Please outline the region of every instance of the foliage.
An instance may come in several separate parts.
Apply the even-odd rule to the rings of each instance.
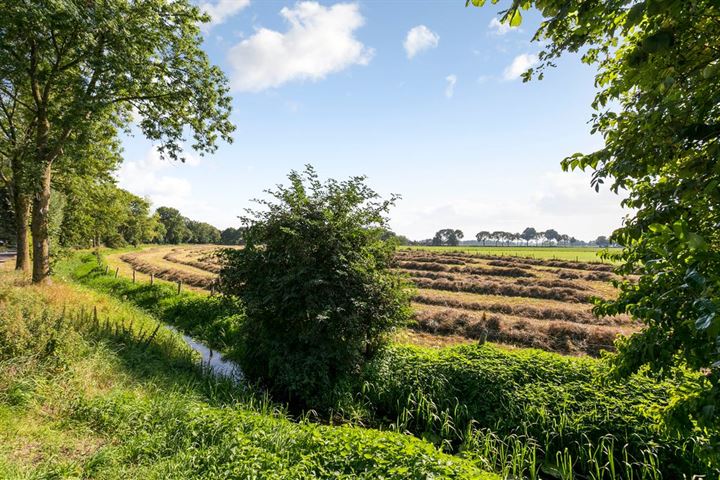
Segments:
[[[440,246],[444,245],[453,246],[457,246],[459,242],[464,236],[462,230],[450,229],[449,228],[440,230],[436,233],[432,240],[432,246]]]
[[[251,212],[252,218],[243,219],[247,225],[244,249],[224,250],[220,282],[224,293],[241,299],[248,319],[243,324],[242,367],[249,378],[259,380],[281,398],[291,400],[294,404],[316,408],[328,406],[333,387],[359,372],[359,367],[381,347],[386,333],[405,322],[409,315],[408,296],[400,279],[390,269],[395,244],[381,240],[386,222],[385,215],[396,199],[382,200],[364,182],[364,177],[354,177],[342,182],[332,180],[322,183],[309,165],[304,173],[290,172],[290,186],[267,191],[271,199],[258,201],[265,209]]]
[[[680,372],[676,382],[662,382],[640,374],[619,382],[606,377],[607,366],[601,361],[571,358],[529,349],[506,351],[487,344],[433,350],[396,345],[365,368],[363,394],[359,400],[376,418],[393,419],[397,429],[470,452],[479,448],[478,437],[491,431],[500,438],[519,436],[527,443],[536,445],[537,468],[557,468],[556,453],[567,452],[574,460],[576,473],[589,474],[592,467],[587,448],[596,449],[612,438],[613,446],[610,452],[596,453],[593,461],[603,464],[614,456],[619,465],[621,459],[639,463],[635,467],[635,479],[646,469],[658,468],[663,478],[682,478],[682,474],[717,474],[720,463],[709,466],[701,456],[708,440],[699,428],[677,435],[662,431],[659,415],[665,405],[672,401],[670,393],[689,384],[693,378]],[[655,467],[648,466],[649,457],[654,457]]]
[[[162,239],[163,243],[178,244],[186,242],[191,238],[191,233],[186,220],[177,209],[162,206],[155,210],[159,220],[163,225],[165,230],[165,237]]]
[[[686,430],[695,420],[715,430],[720,426],[720,304],[720,230],[716,227],[720,221],[720,171],[717,167],[720,154],[720,21],[720,4],[715,0],[660,0],[599,2],[542,0],[530,1],[513,0],[503,18],[511,23],[520,23],[520,9],[535,5],[546,18],[534,37],[546,44],[539,68],[526,72],[525,79],[543,76],[545,69],[566,52],[582,52],[583,62],[597,66],[595,85],[600,88],[593,102],[592,132],[604,136],[603,148],[589,154],[577,153],[564,160],[564,169],[593,169],[592,185],[597,189],[607,181],[613,190],[625,189],[629,195],[623,204],[636,212],[610,238],[625,248],[617,257],[622,263],[619,273],[640,275],[639,282],[623,282],[618,300],[598,305],[597,313],[629,312],[646,323],[647,328],[622,345],[622,354],[618,359],[618,372],[627,374],[649,364],[657,371],[670,373],[673,365],[685,364],[709,374],[672,409],[674,424]],[[477,6],[485,2],[472,0]]]
[[[244,243],[244,228],[237,228],[229,227],[221,232],[220,237],[220,244],[225,245],[240,245]]]
[[[215,227],[205,222],[200,222],[187,219],[186,224],[190,232],[190,236],[188,240],[189,243],[208,244],[216,244],[220,243],[220,231]]]
[[[60,234],[60,239],[63,246],[84,248],[103,245],[114,247],[119,247],[128,244],[136,245],[153,241],[160,234],[157,220],[149,214],[150,206],[148,201],[116,187],[113,183],[85,181],[75,178],[65,186],[68,201],[64,212]]]
[[[186,133],[192,132],[193,148],[201,152],[215,151],[218,138],[229,140],[233,127],[229,121],[230,105],[226,78],[218,68],[211,65],[201,47],[202,39],[198,25],[210,18],[186,0],[175,1],[157,0],[138,2],[115,0],[88,3],[82,0],[51,2],[28,0],[23,2],[5,2],[0,22],[0,59],[0,76],[3,80],[0,95],[3,105],[13,104],[12,113],[33,127],[34,138],[22,150],[32,159],[22,163],[32,186],[33,280],[42,283],[49,274],[48,214],[54,165],[63,161],[67,148],[108,138],[96,138],[98,121],[111,130],[128,124],[132,110],[140,115],[139,128],[147,138],[156,142],[161,156],[182,160]]]

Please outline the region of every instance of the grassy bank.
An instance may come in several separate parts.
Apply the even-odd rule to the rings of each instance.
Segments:
[[[692,474],[717,474],[717,465],[706,454],[706,432],[690,431],[674,434],[664,430],[661,415],[675,391],[688,388],[696,379],[681,375],[675,382],[660,382],[642,375],[620,382],[607,378],[603,361],[565,357],[533,350],[506,351],[490,345],[474,345],[436,350],[396,345],[365,369],[359,384],[340,388],[337,393],[338,405],[334,418],[374,427],[411,433],[449,451],[458,452],[486,468],[510,475],[522,472],[531,479],[543,473],[569,479],[571,470],[591,478],[678,478]],[[179,294],[167,285],[140,285],[106,275],[92,254],[75,255],[60,266],[60,271],[79,282],[132,303],[233,355],[242,355],[232,349],[242,317],[241,307],[228,301],[188,292]]]
[[[289,421],[283,410],[252,391],[213,377],[198,367],[193,354],[179,336],[162,327],[148,313],[109,295],[56,281],[51,287],[33,287],[12,272],[0,271],[0,478],[103,478],[184,479],[265,478],[286,479],[329,478],[497,478],[479,470],[473,462],[441,453],[431,444],[406,435],[360,428],[324,426],[304,421]]]

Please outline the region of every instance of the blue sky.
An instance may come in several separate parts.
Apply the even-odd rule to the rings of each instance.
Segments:
[[[521,231],[524,227],[551,228],[588,240],[608,233],[621,224],[620,198],[608,191],[593,192],[587,174],[561,172],[559,163],[566,155],[598,149],[603,139],[589,134],[590,103],[594,94],[592,70],[570,55],[542,80],[523,84],[517,75],[534,60],[541,47],[530,40],[541,17],[529,11],[520,29],[503,28],[495,19],[501,7],[465,8],[463,0],[446,1],[362,0],[355,2],[299,2],[275,0],[214,0],[200,5],[214,18],[204,29],[205,47],[212,62],[224,69],[232,85],[234,144],[222,144],[214,155],[202,157],[190,152],[186,165],[159,161],[152,145],[138,133],[123,140],[125,161],[118,174],[120,186],[152,200],[154,206],[176,206],[187,216],[223,227],[239,225],[237,218],[264,189],[283,182],[288,172],[311,162],[323,177],[343,178],[361,173],[369,176],[369,184],[382,194],[399,193],[403,197],[391,214],[391,227],[414,239],[429,238],[438,228],[461,228],[469,239],[479,230]]]

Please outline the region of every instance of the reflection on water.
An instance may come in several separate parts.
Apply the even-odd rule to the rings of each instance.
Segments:
[[[222,354],[209,348],[205,345],[182,333],[172,326],[166,325],[169,329],[180,334],[189,347],[198,352],[201,356],[203,366],[208,367],[214,374],[231,379],[237,382],[241,381],[244,377],[239,365],[231,360],[224,358]]]

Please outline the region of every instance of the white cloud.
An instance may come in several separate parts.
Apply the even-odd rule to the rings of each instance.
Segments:
[[[495,16],[490,22],[488,26],[492,34],[501,36],[514,31],[520,31],[520,29],[516,27],[512,27],[507,23],[503,23],[498,20]]]
[[[178,208],[185,204],[192,190],[191,184],[188,180],[174,176],[163,174],[163,171],[174,167],[178,168],[184,164],[167,160],[163,160],[156,148],[151,148],[143,159],[132,161],[125,160],[116,174],[119,186],[137,195],[149,198],[155,207],[164,205],[173,206]],[[186,160],[184,165],[195,166],[199,164],[198,157],[185,153]]]
[[[290,8],[284,7],[279,14],[289,23],[289,28],[285,33],[263,28],[259,29],[255,34],[232,47],[229,53],[229,61],[233,68],[232,85],[235,90],[256,92],[273,87],[277,87],[294,80],[321,80],[329,74],[341,71],[353,65],[367,65],[375,52],[355,38],[354,32],[365,23],[356,3],[339,3],[327,8],[314,1],[303,1]]]
[[[454,94],[454,89],[457,82],[457,76],[453,74],[449,75],[448,75],[445,79],[447,83],[445,91],[445,96],[448,98],[452,98]]]
[[[428,28],[424,25],[418,25],[409,30],[404,41],[403,45],[409,59],[411,59],[421,51],[437,47],[439,42],[439,35]]]
[[[509,81],[518,79],[527,70],[535,65],[539,62],[537,55],[525,53],[527,54],[522,54],[515,57],[512,62],[503,72],[503,78]]]
[[[200,4],[201,11],[210,15],[211,19],[209,23],[203,25],[203,29],[207,31],[214,26],[221,24],[228,18],[238,13],[250,5],[250,0],[219,0],[215,3],[205,2]]]

